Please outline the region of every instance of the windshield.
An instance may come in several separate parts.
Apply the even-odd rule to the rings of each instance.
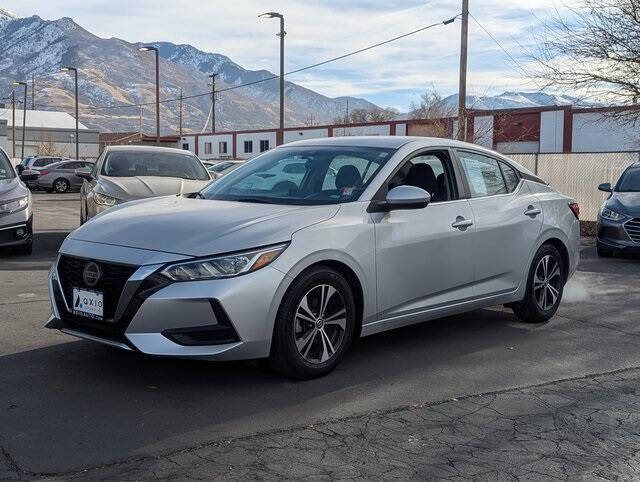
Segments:
[[[161,177],[173,177],[194,180],[210,180],[206,170],[195,156],[189,154],[139,150],[141,151],[116,151],[108,153],[103,164],[101,173],[106,176],[115,177],[154,176]]]
[[[626,171],[621,177],[616,186],[615,191],[620,192],[640,192],[640,168],[631,168]]]
[[[241,166],[215,183],[206,187],[200,194],[207,199],[301,205],[346,203],[357,200],[372,179],[393,154],[393,149],[351,147],[285,147],[267,152]]]
[[[0,151],[0,180],[12,179],[16,176],[15,171],[11,163],[2,151]]]

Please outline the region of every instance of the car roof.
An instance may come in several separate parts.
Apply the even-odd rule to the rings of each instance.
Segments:
[[[397,149],[411,143],[416,143],[416,148],[425,147],[448,147],[471,148],[479,150],[483,150],[496,154],[496,153],[476,144],[451,139],[436,137],[408,136],[347,136],[320,138],[296,141],[286,144],[280,147],[293,146],[326,146],[359,147],[388,148]]]
[[[153,146],[146,146],[118,145],[116,146],[106,146],[105,149],[110,152],[115,151],[145,152],[168,152],[179,153],[189,155],[193,155],[193,153],[182,149],[165,147]]]

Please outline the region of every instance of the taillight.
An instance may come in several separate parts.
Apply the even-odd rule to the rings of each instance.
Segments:
[[[44,170],[40,171],[39,170],[39,175],[42,176],[44,176],[48,174],[48,171]]]
[[[575,215],[576,219],[579,219],[580,212],[580,208],[578,203],[574,202],[572,203],[570,203],[569,206],[574,215]]]

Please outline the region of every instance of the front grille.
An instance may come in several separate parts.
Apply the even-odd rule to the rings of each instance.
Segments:
[[[625,230],[631,239],[636,243],[640,243],[640,218],[634,218],[624,224]]]
[[[101,269],[102,275],[95,286],[91,287],[86,284],[83,278],[83,271],[85,267],[91,260],[62,255],[58,263],[58,273],[65,298],[69,307],[73,307],[73,288],[75,287],[103,293],[104,315],[105,320],[111,320],[114,316],[119,299],[125,284],[130,277],[138,268],[134,266],[123,265],[94,261]]]

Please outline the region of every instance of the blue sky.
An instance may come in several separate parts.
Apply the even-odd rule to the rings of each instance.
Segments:
[[[116,37],[131,41],[166,41],[191,44],[205,51],[222,53],[246,68],[278,71],[277,20],[258,20],[258,14],[268,10],[284,13],[286,20],[286,70],[292,70],[372,44],[451,17],[460,12],[461,1],[439,0],[334,0],[312,1],[251,0],[194,2],[57,0],[5,0],[0,5],[20,16],[38,15],[50,19],[68,16],[88,30],[102,37]],[[380,105],[391,106],[404,110],[426,90],[433,88],[446,95],[457,92],[460,22],[437,27],[396,42],[320,68],[293,75],[291,80],[329,96],[352,95],[366,98]],[[527,63],[526,54],[542,24],[557,9],[562,11],[565,7],[556,0],[497,1],[485,0],[470,0],[470,11],[516,60],[521,66]],[[507,90],[537,90],[536,84],[523,76],[521,70],[471,18],[470,28],[468,90],[471,95],[497,94]]]

